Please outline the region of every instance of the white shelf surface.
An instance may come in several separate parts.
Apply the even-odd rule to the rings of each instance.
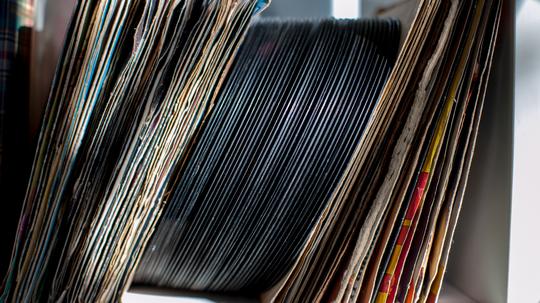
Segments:
[[[210,295],[202,293],[188,292],[145,287],[136,287],[131,289],[123,295],[122,302],[125,303],[231,303],[235,302],[242,303],[257,303],[257,299],[250,299],[228,296],[224,296]]]
[[[215,296],[206,296],[203,294],[180,292],[182,291],[163,290],[148,288],[133,288],[124,295],[122,299],[122,303],[257,303],[257,300],[253,299]],[[474,301],[455,287],[449,284],[444,284],[441,295],[440,296],[439,303],[474,303]]]

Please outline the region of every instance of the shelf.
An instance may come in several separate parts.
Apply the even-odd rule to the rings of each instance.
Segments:
[[[249,299],[236,297],[222,296],[210,296],[206,294],[190,292],[186,292],[143,287],[134,287],[125,294],[122,299],[122,303],[145,303],[149,302],[156,303],[257,303],[257,299]]]
[[[145,303],[149,302],[158,303],[236,303],[257,303],[257,300],[251,299],[232,297],[212,296],[206,296],[202,294],[184,292],[168,290],[162,290],[151,288],[146,288],[138,287],[132,289],[125,294],[122,299],[122,303]],[[474,301],[455,287],[449,284],[445,284],[443,287],[439,302],[440,303],[474,303]]]

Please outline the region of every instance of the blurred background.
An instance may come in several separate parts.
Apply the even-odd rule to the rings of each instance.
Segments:
[[[534,0],[520,0],[516,23],[515,90],[514,137],[512,219],[510,242],[510,256],[509,277],[510,281],[521,281],[509,284],[509,302],[540,302],[540,240],[540,181],[539,174],[540,170],[540,1]]]

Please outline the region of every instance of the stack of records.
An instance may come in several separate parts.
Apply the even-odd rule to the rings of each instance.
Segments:
[[[251,28],[214,109],[193,146],[191,154],[174,185],[168,203],[135,277],[135,282],[169,287],[219,291],[263,291],[278,282],[293,264],[347,166],[371,118],[382,88],[390,72],[397,54],[400,33],[398,21],[272,21],[256,22]]]
[[[281,282],[265,294],[265,298],[278,302],[314,301],[365,302],[432,302],[437,300],[448,259],[452,238],[464,193],[478,129],[501,11],[501,1],[420,1],[417,11],[392,72],[382,92],[371,120],[345,171],[311,233],[293,267]]]
[[[115,301],[128,283],[134,267],[159,215],[166,196],[167,186],[178,165],[187,154],[191,140],[211,108],[236,51],[244,36],[252,16],[262,9],[266,3],[253,0],[123,1],[94,0],[78,2],[48,102],[20,221],[9,272],[4,283],[3,300],[15,302],[67,301],[78,302]]]
[[[412,19],[312,20],[250,19],[267,4],[256,0],[115,1],[95,0],[78,3],[47,107],[8,274],[3,287],[3,301],[116,302],[131,283],[147,286],[257,296],[267,302],[435,302],[439,295],[472,160],[501,12],[501,0],[421,0],[412,4]]]

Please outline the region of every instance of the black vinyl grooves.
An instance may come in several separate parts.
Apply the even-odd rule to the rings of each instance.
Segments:
[[[272,19],[257,21],[252,25],[212,110],[192,147],[191,153],[170,190],[170,195],[159,223],[136,272],[134,282],[138,284],[206,291],[255,293],[268,289],[280,280],[293,265],[322,210],[337,184],[368,122],[397,55],[400,33],[399,22],[391,20],[285,20]]]

